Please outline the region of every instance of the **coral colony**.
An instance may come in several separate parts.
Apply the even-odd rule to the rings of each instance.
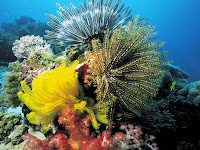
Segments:
[[[36,125],[51,133],[46,134],[46,139],[42,140],[29,133],[22,136],[23,140],[26,140],[23,150],[48,150],[52,149],[69,150],[86,150],[90,149],[95,150],[118,149],[149,149],[154,150],[159,149],[154,141],[155,137],[152,135],[143,134],[142,128],[127,122],[118,122],[120,129],[114,128],[115,122],[115,116],[120,113],[126,118],[138,116],[150,108],[149,99],[156,96],[159,88],[159,82],[164,71],[160,68],[170,62],[165,59],[166,52],[160,52],[164,44],[163,42],[155,41],[153,38],[156,34],[154,25],[147,25],[147,19],[141,19],[138,15],[133,18],[130,13],[129,7],[124,7],[124,4],[120,5],[120,0],[112,4],[112,0],[97,0],[97,3],[93,0],[84,0],[79,9],[71,4],[70,8],[57,4],[59,17],[49,14],[45,15],[54,22],[48,23],[52,30],[47,30],[45,36],[47,43],[41,36],[28,35],[22,37],[14,42],[13,53],[20,61],[13,63],[9,66],[13,71],[7,74],[7,80],[4,88],[10,88],[11,93],[6,89],[9,105],[13,107],[23,106],[24,112],[26,109],[25,117],[32,126]],[[65,53],[55,54],[48,43],[67,47]],[[15,98],[8,95],[14,94]]]

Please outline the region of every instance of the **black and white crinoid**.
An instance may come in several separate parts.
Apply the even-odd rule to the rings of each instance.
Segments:
[[[51,14],[46,14],[46,16],[54,22],[47,23],[54,31],[46,31],[47,35],[44,36],[53,44],[63,46],[71,44],[88,44],[93,38],[98,37],[103,38],[104,33],[107,29],[112,30],[116,29],[119,25],[123,25],[132,19],[131,10],[130,12],[129,7],[124,7],[124,4],[120,6],[121,0],[117,0],[112,6],[112,0],[106,0],[104,3],[104,0],[97,0],[96,4],[94,0],[88,0],[88,3],[84,0],[82,4],[84,5],[80,4],[80,9],[71,4],[70,3],[70,8],[66,7],[67,6],[61,7],[57,2],[57,6],[60,11],[57,12],[59,16],[59,18]]]

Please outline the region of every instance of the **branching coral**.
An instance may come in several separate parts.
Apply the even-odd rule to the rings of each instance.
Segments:
[[[80,3],[80,10],[73,5],[72,4],[70,5],[71,9],[71,10],[67,7],[65,5],[63,9],[58,3],[57,6],[60,11],[58,14],[60,18],[50,14],[46,14],[47,17],[53,21],[53,23],[49,23],[47,24],[55,30],[53,31],[46,31],[48,35],[44,36],[52,42],[52,43],[61,45],[72,44],[82,43],[82,44],[86,43],[86,44],[94,37],[101,37],[104,33],[104,31],[108,29],[112,30],[117,28],[120,25],[122,25],[128,22],[132,17],[130,14],[131,11],[128,10],[128,7],[124,8],[124,4],[119,8],[118,8],[120,4],[120,0],[118,0],[112,5],[112,0],[106,0],[105,2],[102,0],[98,0],[96,4],[94,0],[88,0],[88,4],[84,0],[82,6]]]
[[[141,111],[147,109],[148,107],[147,99],[156,95],[159,86],[158,82],[164,72],[158,67],[169,62],[165,61],[162,61],[158,58],[165,54],[158,51],[163,47],[163,43],[151,41],[152,38],[156,33],[153,26],[146,26],[147,21],[136,16],[133,22],[129,24],[129,26],[120,29],[116,29],[112,34],[110,32],[106,34],[103,43],[98,40],[93,40],[92,45],[93,51],[86,53],[87,60],[87,64],[89,67],[88,72],[87,79],[93,83],[97,88],[95,92],[97,93],[97,100],[102,102],[109,100],[111,106],[114,100],[119,101],[121,106],[126,108],[134,114],[141,116]]]
[[[42,37],[38,36],[30,35],[32,36],[29,35],[25,36],[24,36],[19,39],[21,40],[17,40],[12,44],[14,45],[12,49],[14,54],[18,59],[23,58],[27,58],[30,54],[32,52],[36,50],[46,51],[50,51],[50,46],[45,40],[44,41]]]

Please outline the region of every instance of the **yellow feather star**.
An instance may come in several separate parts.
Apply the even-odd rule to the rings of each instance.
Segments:
[[[75,61],[72,66],[68,67],[64,64],[58,68],[54,70],[48,71],[43,74],[38,75],[38,77],[32,81],[32,91],[30,88],[24,81],[21,82],[21,86],[24,92],[20,91],[18,94],[18,96],[22,101],[32,112],[26,116],[30,123],[35,124],[42,124],[43,128],[47,130],[51,121],[61,114],[61,111],[69,107],[73,108],[74,111],[79,110],[77,111],[83,113],[81,112],[85,111],[89,113],[92,117],[92,125],[97,129],[99,128],[99,124],[98,124],[94,115],[93,111],[86,108],[86,101],[81,101],[78,99],[82,96],[81,93],[81,89],[78,80],[78,76],[76,71],[75,73],[75,68],[78,64],[78,61]]]

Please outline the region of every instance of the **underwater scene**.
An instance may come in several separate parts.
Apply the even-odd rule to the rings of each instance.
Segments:
[[[2,0],[0,8],[0,150],[200,150],[200,50],[199,46],[200,40],[200,0],[170,0],[166,1],[154,0],[41,0]]]

